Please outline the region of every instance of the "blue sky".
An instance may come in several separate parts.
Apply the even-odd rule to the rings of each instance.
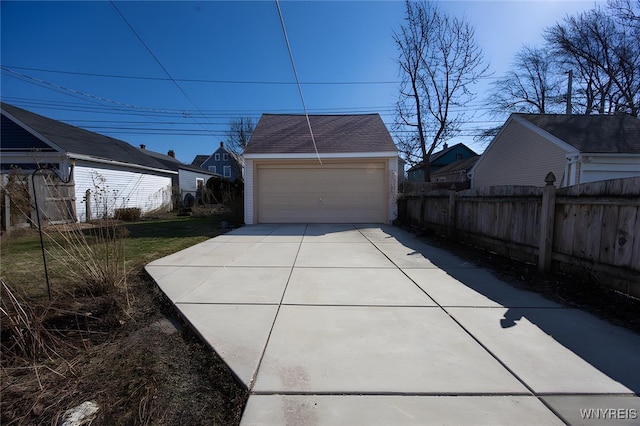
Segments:
[[[249,115],[257,121],[261,113],[302,113],[302,108],[277,11],[275,1],[233,1],[170,2],[164,1],[115,2],[116,8],[108,1],[37,2],[29,1],[1,2],[1,100],[59,120],[165,153],[172,148],[180,160],[190,163],[196,154],[211,154],[225,137],[229,119]],[[392,33],[402,22],[405,7],[402,1],[280,1],[281,8],[309,113],[380,113],[386,123],[391,124],[399,79]],[[487,110],[482,98],[492,80],[506,72],[514,55],[524,44],[541,45],[543,30],[565,16],[594,7],[594,1],[511,1],[439,1],[440,7],[448,13],[468,20],[473,26],[493,75],[474,88],[480,97],[469,106],[476,114],[461,136],[448,143],[464,142],[480,153],[485,146],[472,140],[477,127],[500,124],[481,114]]]

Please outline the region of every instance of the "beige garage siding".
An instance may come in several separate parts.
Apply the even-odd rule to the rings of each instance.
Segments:
[[[321,165],[316,162],[293,164],[257,164],[255,182],[257,198],[256,211],[258,223],[383,223],[387,221],[387,178],[386,161],[368,161],[367,162],[329,163]]]

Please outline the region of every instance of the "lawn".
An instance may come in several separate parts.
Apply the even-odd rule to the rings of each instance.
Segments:
[[[198,339],[189,327],[184,325],[169,302],[144,270],[144,264],[221,234],[220,217],[178,217],[144,221],[78,231],[73,236],[58,229],[47,229],[44,239],[52,297],[49,301],[39,236],[36,231],[22,231],[22,235],[1,238],[0,264],[2,279],[17,297],[14,304],[7,289],[3,287],[2,302],[2,351],[0,377],[3,387],[0,402],[1,424],[58,424],[65,411],[88,401],[95,402],[100,409],[92,425],[131,424],[171,425],[176,424],[238,424],[248,393],[215,353]],[[126,277],[97,293],[83,291],[76,279],[85,266],[63,258],[68,253],[81,253],[88,262],[106,260]],[[124,236],[113,244],[109,238],[114,235]],[[95,235],[107,235],[106,241]],[[88,241],[86,247],[76,241]]]

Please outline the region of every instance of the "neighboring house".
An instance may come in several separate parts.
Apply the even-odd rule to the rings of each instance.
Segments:
[[[477,156],[477,153],[472,150],[462,143],[460,143],[450,146],[445,143],[442,150],[431,154],[430,159],[430,172],[432,175],[442,168],[454,162]],[[423,163],[419,163],[407,170],[408,182],[424,182],[424,171],[422,168]]]
[[[456,185],[458,189],[462,189],[462,186],[466,184],[467,188],[470,186],[470,180],[468,176],[468,173],[480,157],[481,156],[477,155],[466,159],[461,159],[439,169],[431,175],[432,182],[441,183],[464,184],[462,185]]]
[[[316,150],[304,115],[263,114],[260,119],[244,152],[245,166],[245,223],[388,223],[396,218],[397,208],[398,154],[397,149],[379,114],[353,115],[311,115],[309,118],[315,141]]]
[[[185,206],[189,206],[192,202],[200,197],[209,179],[213,177],[221,177],[219,174],[206,171],[196,166],[184,164],[177,159],[173,150],[169,150],[167,155],[152,151],[147,150],[145,145],[140,145],[140,151],[152,157],[163,164],[171,170],[178,172],[178,174],[173,176],[172,183],[173,194],[177,199],[180,205]]]
[[[471,171],[472,187],[478,187],[496,185],[521,185],[544,186],[547,172],[553,172],[556,178],[556,186],[568,186],[583,183],[611,179],[640,176],[640,119],[627,115],[575,115],[523,114],[517,113],[510,116]]]
[[[106,214],[113,214],[114,208],[139,207],[143,213],[172,209],[171,198],[172,176],[179,174],[125,142],[60,122],[1,102],[1,166],[3,175],[13,170],[27,174],[44,167],[53,168],[60,178],[68,181],[73,187],[77,220],[86,221],[86,206],[84,201],[87,190],[91,191],[91,214],[93,218]]]
[[[220,142],[219,148],[211,155],[197,155],[193,160],[192,165],[213,173],[216,173],[232,181],[242,177],[243,163],[242,157],[228,149],[224,146],[224,142]]]

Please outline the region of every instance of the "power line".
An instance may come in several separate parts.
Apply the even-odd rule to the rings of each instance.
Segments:
[[[185,97],[195,108],[199,111],[198,107],[180,85],[173,77],[156,56],[138,33],[118,8],[112,0],[110,0],[110,3],[141,43],[152,57],[163,70],[166,74]],[[191,117],[193,121],[200,125],[203,129],[207,130],[204,126],[192,117]]]
[[[154,81],[173,81],[169,78],[159,77],[137,76],[95,73],[47,69],[4,65],[8,68],[17,70],[36,71],[41,72],[95,77],[121,79],[147,80]],[[231,80],[209,79],[175,78],[174,80],[179,82],[200,83],[225,84],[240,84],[263,85],[297,85],[298,83],[294,81],[253,80]],[[300,85],[373,85],[400,84],[400,81],[316,81],[302,82],[301,80]]]
[[[276,5],[282,28],[291,63],[298,89],[301,100],[307,123],[311,138],[319,163],[322,165],[322,163],[316,144],[309,117],[305,103],[302,90],[295,65],[294,60],[289,41],[287,34],[285,25],[282,13],[279,4],[279,0],[275,0]]]

